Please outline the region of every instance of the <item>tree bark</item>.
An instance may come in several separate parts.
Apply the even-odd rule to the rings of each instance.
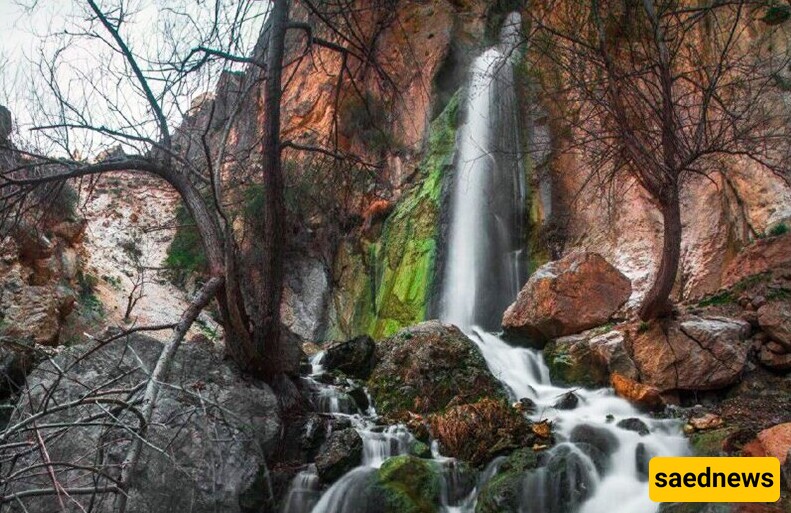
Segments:
[[[293,352],[281,333],[280,306],[282,295],[286,218],[284,198],[284,183],[281,158],[281,121],[282,71],[285,49],[285,41],[288,25],[290,0],[275,0],[272,4],[266,59],[266,77],[263,94],[265,120],[262,141],[262,161],[264,208],[260,218],[259,230],[262,246],[260,280],[256,292],[256,314],[253,318],[253,343],[258,353],[265,356],[263,368],[254,370],[266,376],[271,376],[283,372],[290,373],[296,370],[290,364],[288,356]]]
[[[664,227],[663,232],[663,247],[660,265],[652,287],[647,293],[640,307],[639,315],[642,320],[646,321],[668,315],[672,309],[669,297],[675,282],[680,260],[682,229],[678,191],[675,187],[661,207]]]

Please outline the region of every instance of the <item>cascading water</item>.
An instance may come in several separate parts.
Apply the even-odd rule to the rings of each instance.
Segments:
[[[572,390],[552,385],[543,356],[535,350],[511,346],[491,331],[498,329],[502,313],[516,296],[525,279],[521,248],[524,193],[511,56],[515,54],[521,21],[518,14],[510,14],[502,28],[500,44],[484,52],[473,64],[466,108],[466,120],[457,137],[457,157],[451,202],[452,213],[440,308],[442,322],[458,325],[478,346],[492,373],[501,380],[514,400],[529,398],[536,404],[534,420],[551,419],[560,443],[547,452],[544,465],[523,475],[519,512],[527,513],[651,513],[658,507],[650,501],[643,466],[650,456],[683,454],[687,445],[676,422],[649,418],[608,390],[573,390],[579,401],[574,409],[558,409],[553,405]],[[347,417],[363,439],[363,464],[347,473],[321,495],[315,469],[310,467],[296,475],[282,511],[288,513],[366,513],[382,509],[371,489],[371,477],[387,458],[407,453],[415,439],[404,426],[377,426],[375,408],[360,412],[354,400],[335,386],[323,384],[318,378],[322,374],[321,353],[312,359],[313,373],[307,379],[318,411],[337,417]],[[455,461],[441,456],[434,446],[434,461],[444,477],[440,500],[442,513],[474,513],[479,491],[496,474],[504,458],[494,459],[471,484]],[[649,431],[642,434],[617,427],[618,421],[637,418]],[[608,450],[601,451],[589,438],[597,436]]]
[[[523,281],[519,251],[515,249],[524,200],[515,115],[511,57],[514,53],[520,16],[513,14],[506,19],[499,46],[486,51],[474,62],[466,122],[458,139],[458,159],[452,200],[452,213],[441,303],[441,320],[458,326],[476,342],[493,374],[505,384],[514,399],[529,398],[536,404],[535,417],[552,420],[561,443],[550,451],[545,467],[524,475],[520,511],[527,513],[627,513],[656,511],[658,505],[650,501],[644,466],[652,455],[677,455],[686,452],[686,443],[675,421],[658,420],[646,416],[608,390],[574,390],[579,402],[575,409],[565,410],[553,408],[558,401],[572,390],[552,385],[542,355],[531,349],[512,347],[490,331],[497,325],[505,308],[515,297]],[[619,420],[638,418],[650,431],[644,435],[617,427]],[[590,437],[597,437],[610,449],[609,454],[597,454],[599,447],[591,448]]]
[[[517,294],[525,276],[521,255],[521,240],[524,197],[524,190],[518,134],[518,112],[515,99],[511,58],[519,41],[520,17],[514,12],[506,20],[501,33],[501,44],[486,51],[473,62],[466,109],[466,120],[460,131],[457,141],[458,150],[451,202],[452,213],[449,236],[448,257],[440,306],[442,319],[463,328],[474,324],[490,330],[499,328],[502,313]]]

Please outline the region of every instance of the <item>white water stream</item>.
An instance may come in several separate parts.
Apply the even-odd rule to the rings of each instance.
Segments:
[[[453,208],[440,320],[460,327],[478,345],[492,373],[507,386],[514,399],[529,398],[536,404],[534,419],[550,419],[561,443],[553,453],[573,451],[579,456],[564,461],[577,462],[579,475],[589,490],[581,504],[570,505],[554,495],[570,493],[568,474],[562,479],[540,472],[526,476],[520,510],[527,513],[651,513],[659,508],[648,498],[648,482],[638,469],[638,461],[646,462],[651,455],[679,455],[687,452],[687,444],[676,421],[657,420],[642,413],[608,389],[593,390],[575,389],[579,404],[571,410],[558,409],[553,406],[572,389],[552,385],[542,354],[534,350],[512,346],[490,332],[492,321],[480,306],[481,299],[498,295],[507,302],[512,301],[521,285],[519,255],[516,251],[502,251],[493,261],[483,247],[509,248],[513,235],[498,229],[509,216],[497,210],[502,203],[491,198],[521,194],[521,174],[510,183],[502,179],[503,171],[503,155],[519,155],[518,140],[512,148],[502,148],[502,137],[493,137],[513,122],[507,117],[518,110],[507,102],[513,101],[510,60],[517,42],[518,15],[511,14],[503,27],[500,45],[485,52],[474,63],[467,117],[458,141],[459,160],[452,201]],[[581,440],[580,433],[592,431],[599,437],[615,441],[613,451],[597,461],[591,460],[589,447],[571,443],[571,439]],[[624,419],[640,419],[650,431],[642,436],[636,432],[616,427]],[[557,507],[562,504],[573,509],[567,512]],[[525,198],[520,197],[516,208],[520,210]],[[519,210],[510,214],[519,219],[523,213]]]
[[[677,422],[648,417],[608,390],[570,389],[553,385],[541,353],[528,348],[513,347],[491,332],[499,323],[499,317],[516,295],[524,280],[519,238],[524,201],[523,175],[519,165],[519,146],[511,61],[518,41],[519,15],[513,14],[506,19],[499,45],[484,52],[473,64],[466,108],[466,120],[457,138],[458,154],[451,202],[452,211],[441,302],[441,321],[459,326],[478,346],[493,374],[506,386],[513,400],[528,398],[536,404],[533,420],[549,419],[559,443],[546,454],[547,466],[524,474],[519,505],[519,513],[653,513],[658,505],[649,500],[647,482],[638,467],[653,455],[681,455],[688,449]],[[308,377],[318,407],[322,412],[348,417],[364,441],[363,464],[342,477],[319,497],[319,485],[314,468],[298,473],[284,504],[284,513],[366,513],[378,510],[370,495],[370,476],[389,457],[407,453],[415,438],[402,426],[377,427],[375,409],[360,413],[353,401],[339,390]],[[443,513],[473,513],[481,486],[496,473],[503,458],[494,460],[481,472],[476,484],[460,484],[455,462],[434,452],[434,460],[442,465],[444,484],[440,500]],[[642,434],[616,426],[624,419],[639,419],[649,431]],[[554,404],[571,391],[579,400],[573,409],[557,409]],[[320,355],[312,360],[314,378],[322,373]],[[590,433],[609,448],[602,453],[590,440]]]

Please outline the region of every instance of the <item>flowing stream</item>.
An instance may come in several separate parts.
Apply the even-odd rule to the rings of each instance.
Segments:
[[[521,21],[518,14],[509,15],[502,29],[500,44],[484,52],[473,63],[466,107],[466,120],[457,137],[458,151],[451,202],[452,211],[439,319],[460,327],[478,346],[493,374],[506,386],[513,400],[528,398],[536,405],[532,420],[549,419],[559,443],[547,452],[544,467],[524,473],[519,502],[519,513],[652,513],[659,508],[648,498],[647,461],[652,455],[680,455],[688,451],[686,442],[676,421],[656,419],[643,414],[609,390],[571,389],[553,385],[541,353],[536,350],[511,346],[495,334],[503,311],[514,298],[526,278],[520,246],[525,198],[524,175],[521,165],[512,66]],[[312,359],[313,374],[307,378],[319,410],[337,417],[347,417],[363,439],[363,464],[342,477],[322,494],[314,468],[310,467],[296,476],[284,504],[283,513],[365,513],[379,510],[370,495],[370,476],[389,457],[407,453],[415,438],[402,426],[377,426],[375,408],[359,412],[353,400],[340,390],[317,380],[321,373],[321,353]],[[473,513],[480,488],[496,473],[503,458],[494,459],[472,482],[461,475],[454,460],[442,457],[434,447],[434,460],[441,466],[444,483],[440,500],[443,513]],[[577,404],[571,409],[556,408],[557,402],[572,392]],[[617,426],[626,420],[640,432]]]

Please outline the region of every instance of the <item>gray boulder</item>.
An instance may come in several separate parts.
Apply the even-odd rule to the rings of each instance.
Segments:
[[[26,511],[84,511],[113,512],[119,495],[115,492],[85,493],[86,488],[113,488],[132,439],[141,428],[137,413],[148,376],[162,350],[161,342],[135,334],[100,347],[81,345],[66,349],[56,357],[38,366],[31,374],[6,432],[0,436],[0,460],[7,461],[16,455],[15,478],[7,482],[0,495],[21,494]],[[169,374],[162,386],[128,496],[128,513],[161,513],[186,510],[195,513],[261,511],[272,500],[267,484],[266,456],[274,446],[281,427],[277,397],[266,384],[243,378],[207,344],[185,343],[178,351]],[[58,482],[72,491],[68,499],[55,495],[23,496],[32,490],[52,488],[52,481],[41,469],[43,451],[9,444],[33,439],[30,430],[12,430],[12,426],[29,421],[34,414],[42,414],[35,422],[50,461],[64,463],[51,467]],[[19,503],[11,503],[11,508],[20,508]]]
[[[319,476],[324,483],[331,483],[360,464],[363,453],[363,440],[354,428],[348,428],[331,434],[324,446],[316,458],[315,462]]]

